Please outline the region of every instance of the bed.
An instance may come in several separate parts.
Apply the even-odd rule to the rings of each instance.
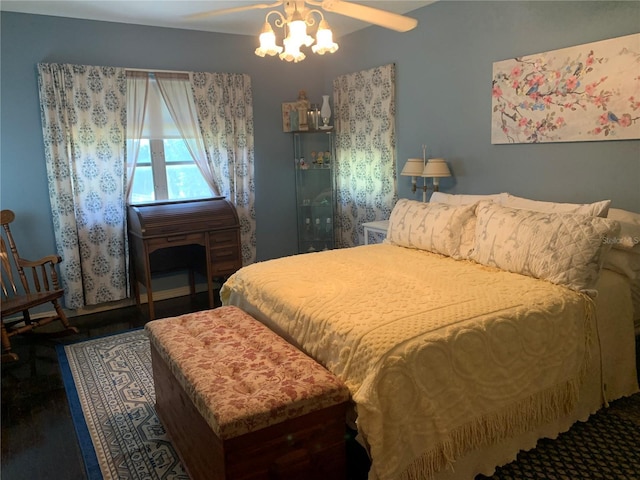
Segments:
[[[637,392],[632,296],[629,278],[617,271],[600,268],[620,233],[620,222],[602,218],[602,212],[542,212],[504,205],[494,199],[472,199],[468,204],[424,203],[401,199],[393,208],[386,243],[282,258],[254,264],[237,271],[221,288],[222,303],[237,305],[329,369],[347,384],[353,401],[358,438],[371,457],[370,479],[439,478],[471,479],[479,473],[491,475],[495,467],[513,460],[520,449],[534,448],[537,438],[556,436],[578,420],[584,420],[609,400]]]

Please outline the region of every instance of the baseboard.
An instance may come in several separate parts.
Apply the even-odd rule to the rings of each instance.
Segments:
[[[65,310],[65,313],[70,317],[85,315],[131,306],[136,304],[135,296],[127,299],[94,306],[89,306],[74,310]],[[153,292],[154,302],[190,295],[190,288],[186,286],[162,290]],[[196,284],[196,293],[207,292],[207,284]],[[140,295],[140,301],[142,305],[148,303],[148,295],[145,293]]]

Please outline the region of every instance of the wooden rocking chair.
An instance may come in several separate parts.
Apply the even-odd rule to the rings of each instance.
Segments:
[[[2,362],[18,360],[18,356],[11,351],[10,338],[15,335],[27,332],[57,320],[61,321],[65,329],[62,333],[78,333],[78,329],[70,325],[63,310],[58,302],[59,298],[63,296],[64,292],[59,285],[55,265],[62,260],[60,256],[51,255],[36,261],[29,261],[20,257],[16,248],[9,225],[15,218],[14,212],[10,210],[1,210],[0,215],[4,234],[0,236],[0,253],[2,300],[0,305],[1,317],[1,326]],[[51,302],[56,313],[36,320],[31,319],[29,309]],[[14,282],[14,271],[19,275],[21,287]],[[29,279],[24,270],[32,272]],[[6,249],[8,243],[10,252]]]

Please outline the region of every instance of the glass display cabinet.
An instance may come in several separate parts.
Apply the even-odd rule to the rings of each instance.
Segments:
[[[293,132],[296,179],[296,193],[298,244],[298,253],[304,253],[325,250],[334,248],[334,214],[335,210],[334,165],[334,136],[332,131]]]

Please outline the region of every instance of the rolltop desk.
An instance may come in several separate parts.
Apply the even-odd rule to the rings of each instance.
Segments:
[[[229,276],[242,266],[239,220],[234,206],[222,196],[203,200],[173,201],[128,205],[128,231],[132,278],[137,305],[140,306],[140,291],[139,282],[145,286],[148,298],[149,318],[155,319],[153,302],[152,275],[156,273],[182,269],[188,269],[191,296],[195,294],[194,271],[206,275],[210,309],[214,307],[214,278]]]

